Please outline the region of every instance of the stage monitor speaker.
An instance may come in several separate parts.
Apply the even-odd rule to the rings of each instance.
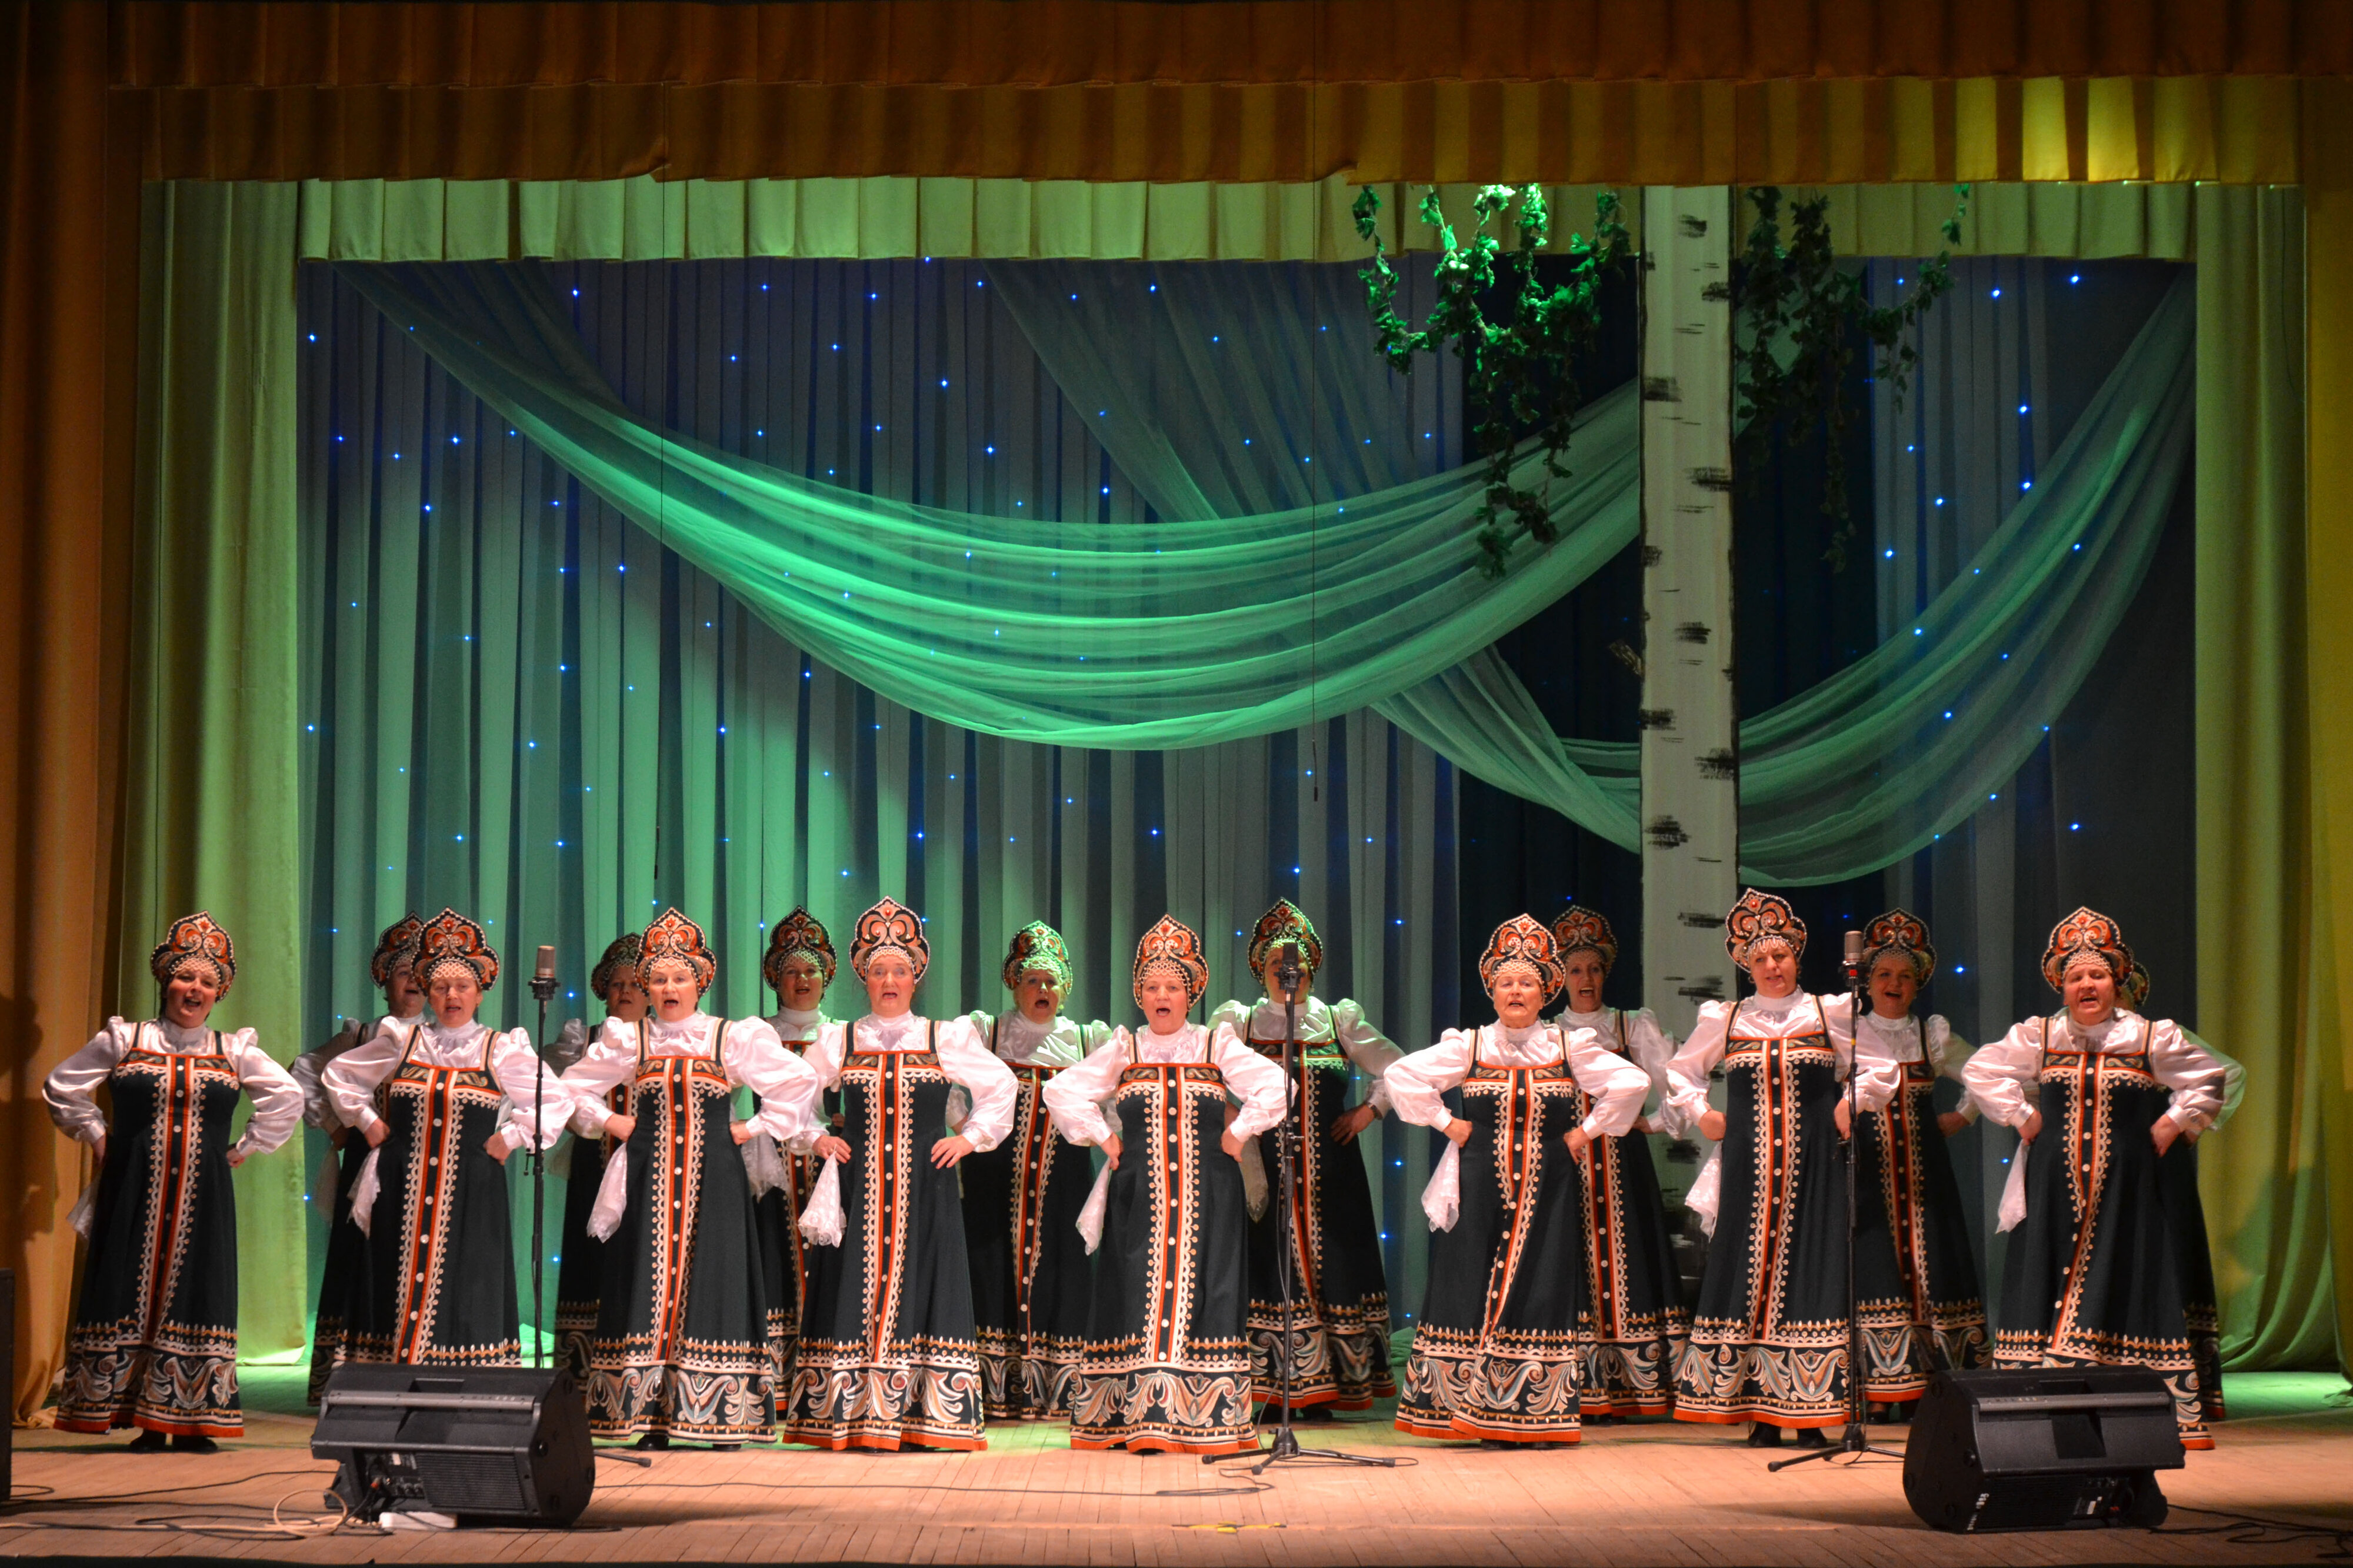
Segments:
[[[2167,1516],[2167,1503],[2153,1473],[2184,1465],[2172,1396],[2158,1373],[2136,1368],[2084,1367],[1939,1373],[1934,1376],[1910,1423],[1904,1473],[1905,1494],[1916,1514],[1932,1526],[1959,1533],[2124,1525],[2155,1527]]]
[[[559,1370],[441,1368],[348,1363],[334,1372],[325,1390],[311,1443],[312,1455],[340,1463],[334,1488],[357,1519],[373,1520],[385,1511],[432,1511],[470,1521],[569,1525],[585,1510],[594,1489],[594,1459],[584,1402],[566,1373]]]

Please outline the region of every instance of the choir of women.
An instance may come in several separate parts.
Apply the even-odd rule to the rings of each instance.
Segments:
[[[1851,1126],[1845,1081],[1852,1070],[1862,1111],[1877,1111],[1892,1096],[1895,1077],[1887,1064],[1854,1060],[1852,1005],[1811,995],[1798,985],[1807,930],[1784,899],[1750,889],[1725,918],[1726,951],[1756,986],[1751,996],[1703,1004],[1694,1033],[1669,1063],[1670,1104],[1680,1121],[1719,1142],[1719,1197],[1696,1310],[1677,1379],[1674,1415],[1692,1422],[1752,1423],[1752,1444],[1778,1445],[1782,1428],[1796,1428],[1804,1446],[1821,1446],[1821,1428],[1844,1420],[1848,1375],[1847,1177],[1841,1144]],[[1725,1110],[1707,1104],[1708,1077],[1721,1063],[1729,1088]]]
[[[1640,1066],[1609,1048],[1595,1029],[1543,1024],[1540,1014],[1565,983],[1556,942],[1548,928],[1523,913],[1496,929],[1479,962],[1479,973],[1495,1009],[1495,1022],[1472,1030],[1448,1030],[1436,1045],[1400,1059],[1387,1075],[1402,1119],[1442,1131],[1451,1144],[1424,1197],[1433,1234],[1423,1307],[1395,1421],[1398,1429],[1425,1436],[1554,1446],[1578,1441],[1586,1336],[1587,1191],[1595,1142],[1625,1135],[1641,1111],[1651,1080]],[[1449,1109],[1442,1096],[1460,1086],[1461,1115]]]
[[[606,1243],[592,1233],[591,1226],[608,1154],[607,1141],[593,1120],[583,1117],[577,1093],[573,1100],[572,1140],[564,1173],[566,1184],[562,1221],[555,1321],[559,1361],[583,1392],[590,1386],[592,1349],[603,1291]],[[639,932],[628,932],[611,942],[589,975],[590,994],[606,1009],[605,1028],[616,1023],[634,1026],[646,1017],[649,1002],[636,974],[643,942]],[[608,1114],[626,1111],[631,1086],[617,1081],[604,1098],[603,1107]]]
[[[326,1093],[322,1074],[327,1063],[386,1027],[405,1027],[421,1020],[425,995],[416,978],[415,963],[423,921],[413,911],[382,931],[370,963],[371,980],[383,997],[385,1011],[374,1028],[364,1032],[358,1020],[349,1020],[327,1043],[296,1059],[290,1071],[304,1095],[303,1122],[327,1134],[331,1146],[332,1175],[314,1182],[313,1203],[325,1191],[329,1229],[327,1250],[314,1319],[313,1349],[307,1394],[308,1404],[319,1405],[332,1373],[347,1356],[346,1338],[363,1284],[368,1241],[352,1215],[352,1196],[369,1146],[345,1127]]]
[[[1018,1086],[1009,1134],[993,1149],[969,1156],[963,1164],[963,1205],[987,1417],[991,1420],[1067,1417],[1092,1301],[1092,1267],[1077,1227],[1094,1173],[1088,1152],[1058,1132],[1043,1098],[1047,1082],[1109,1038],[1108,1025],[1075,1023],[1060,1012],[1074,978],[1065,940],[1050,925],[1034,921],[1015,932],[1000,973],[1016,1006],[996,1016],[976,1011],[968,1020],[1012,1072]],[[950,1120],[960,1126],[965,1117],[960,1104]]]
[[[1282,1121],[1286,1085],[1282,1070],[1244,1044],[1229,1025],[1208,1029],[1187,1017],[1209,984],[1205,951],[1196,931],[1166,915],[1140,939],[1133,971],[1134,997],[1146,1022],[1141,1030],[1119,1029],[1108,1044],[1048,1083],[1044,1093],[1053,1121],[1073,1142],[1101,1147],[1107,1163],[1088,1208],[1100,1247],[1093,1311],[1071,1397],[1070,1442],[1075,1447],[1219,1455],[1254,1448],[1248,1325],[1247,1211],[1240,1159],[1245,1142]],[[1229,1121],[1229,1095],[1240,1104]]]
[[[786,1049],[765,1019],[713,1019],[700,1005],[718,967],[699,925],[670,909],[644,931],[636,973],[651,1013],[633,1022],[613,1019],[565,1080],[581,1122],[613,1141],[589,1229],[607,1242],[588,1392],[591,1433],[603,1436],[636,1436],[649,1448],[683,1436],[724,1447],[767,1436],[776,1421],[776,1373],[752,1189],[741,1147],[756,1130],[782,1142],[814,1123],[816,1077],[801,1057]],[[736,1089],[755,1092],[760,1106],[751,1122],[733,1119]],[[608,1110],[604,1097],[623,1083],[630,1087],[626,1111]]]
[[[538,1134],[543,1148],[562,1136],[570,1100],[521,1030],[501,1033],[479,1023],[476,1011],[500,974],[500,960],[477,922],[447,908],[421,928],[415,967],[428,1004],[419,1023],[385,1027],[325,1066],[322,1078],[339,1114],[371,1147],[353,1186],[353,1214],[369,1240],[363,1286],[347,1338],[347,1357],[360,1362],[459,1366],[516,1364],[520,1355],[517,1288],[512,1267],[484,1268],[481,1260],[512,1258],[505,1159]]]
[[[2186,1135],[2203,1132],[2221,1110],[2225,1072],[2219,1061],[2170,1024],[2145,1018],[2119,1005],[2137,963],[2115,921],[2081,908],[2053,927],[2042,964],[2043,978],[2063,999],[2059,1014],[2023,1021],[1971,1058],[1965,1073],[1973,1095],[1990,1119],[2017,1130],[2022,1143],[2002,1200],[2000,1228],[2010,1233],[1994,1359],[2003,1366],[2137,1365],[2158,1372],[2172,1392],[2181,1439],[2189,1448],[2212,1447],[2205,1393],[2191,1340],[2185,1261],[2169,1208],[2164,1163]]]
[[[1936,1112],[1934,1095],[1941,1079],[1956,1075],[1955,1043],[1944,1016],[1915,1017],[1913,1006],[1937,963],[1926,923],[1900,909],[1873,918],[1865,931],[1860,971],[1867,999],[1855,1037],[1855,1051],[1865,1060],[1885,1064],[1898,1078],[1896,1095],[1883,1110],[1864,1112],[1857,1132],[1856,1308],[1865,1342],[1866,1398],[1898,1420],[1924,1393],[1934,1371],[1984,1366],[1989,1358],[1986,1314],[1954,1169],[1943,1142],[1968,1119],[1963,1111]]]
[[[1639,1117],[1629,1132],[1596,1139],[1586,1194],[1587,1308],[1590,1334],[1579,1393],[1582,1415],[1601,1420],[1670,1413],[1677,1367],[1690,1328],[1650,1138],[1653,1123]],[[1603,1047],[1640,1067],[1651,1082],[1649,1092],[1664,1093],[1666,1066],[1675,1047],[1650,1009],[1609,1008],[1602,993],[1619,952],[1614,928],[1599,912],[1573,904],[1552,926],[1562,967],[1567,1005],[1554,1021],[1562,1031],[1593,1030]],[[1576,1110],[1580,1122],[1594,1110],[1588,1096]]]
[[[202,911],[174,921],[150,957],[150,969],[162,993],[158,1016],[137,1024],[117,1017],[47,1077],[43,1093],[57,1126],[91,1148],[100,1167],[87,1228],[88,1261],[69,1335],[56,1426],[90,1434],[136,1426],[132,1448],[208,1450],[244,1430],[237,1370],[237,1246],[233,1168],[283,1145],[300,1122],[303,1098],[292,1077],[263,1050],[250,1027],[225,1035],[206,1026],[213,1008],[236,980],[237,965],[230,934]],[[241,1137],[231,1139],[231,1113],[245,1096],[255,1107]],[[101,1113],[95,1096],[104,1087],[111,1110]]]
[[[1287,1391],[1290,1405],[1319,1416],[1333,1409],[1361,1410],[1397,1392],[1388,1366],[1389,1309],[1378,1227],[1358,1136],[1391,1107],[1384,1073],[1403,1053],[1366,1019],[1363,1006],[1348,998],[1328,1005],[1311,991],[1324,952],[1312,921],[1288,900],[1281,900],[1258,921],[1247,953],[1263,995],[1254,1004],[1229,1000],[1209,1014],[1210,1028],[1229,1027],[1246,1045],[1280,1065],[1286,1058],[1283,951],[1294,951],[1301,976],[1292,997],[1302,1082],[1278,1136],[1286,1142],[1294,1178],[1293,1209],[1287,1227],[1275,1212],[1279,1165],[1272,1153],[1248,1143],[1241,1158],[1252,1217],[1250,1232],[1250,1324],[1255,1398],[1271,1405]],[[1286,1281],[1278,1235],[1289,1237],[1290,1355],[1281,1360]],[[1348,1104],[1354,1068],[1369,1077],[1372,1088],[1359,1102]]]
[[[855,1022],[825,1025],[804,1058],[822,1088],[841,1091],[844,1122],[839,1134],[824,1131],[814,1116],[794,1140],[795,1152],[814,1152],[828,1162],[801,1226],[812,1240],[800,1333],[780,1415],[786,1440],[822,1447],[978,1449],[986,1445],[978,1349],[956,1167],[969,1155],[996,1148],[1009,1130],[1018,1089],[1012,1074],[967,1019],[934,1020],[913,1012],[915,993],[931,956],[919,915],[887,898],[860,917],[851,940],[851,969],[866,987],[870,1011]],[[969,1108],[957,1132],[946,1130],[949,1093],[962,1087]]]
[[[1390,1394],[1388,1285],[1359,1135],[1388,1110],[1446,1139],[1424,1195],[1430,1262],[1395,1425],[1421,1436],[1544,1447],[1577,1442],[1584,1418],[1657,1414],[1750,1426],[1751,1444],[1812,1443],[1845,1417],[1850,1385],[1845,1147],[1856,1138],[1855,1293],[1862,1394],[1892,1419],[1945,1367],[2137,1365],[2167,1381],[2185,1445],[2203,1448],[2222,1412],[2216,1304],[2193,1147],[2235,1105],[2244,1074],[2186,1029],[2140,1014],[2149,982],[2111,919],[2080,909],[2052,930],[2042,969],[2063,1005],[1973,1054],[1917,1002],[1938,963],[1926,922],[1899,909],[1869,922],[1858,994],[1815,996],[1799,984],[1807,931],[1785,900],[1750,889],[1725,918],[1726,949],[1754,991],[1705,1005],[1680,1047],[1650,1012],[1605,1003],[1619,942],[1605,917],[1575,905],[1549,929],[1523,914],[1496,929],[1478,963],[1495,1020],[1403,1056],[1354,1003],[1313,994],[1324,952],[1312,921],[1286,900],[1261,917],[1248,955],[1263,995],[1192,1018],[1210,979],[1199,936],[1166,916],[1138,943],[1132,977],[1141,1028],[1073,1022],[1069,944],[1042,921],[1017,931],[1000,971],[1011,1006],[935,1022],[913,1007],[931,949],[917,914],[887,898],[859,918],[849,954],[868,1010],[852,1023],[822,1011],[836,957],[827,928],[802,908],[775,925],[761,970],[779,1011],[730,1022],[702,1009],[718,965],[702,928],[677,910],[610,944],[590,977],[603,1027],[579,1056],[477,1021],[501,965],[480,924],[452,910],[386,928],[369,963],[385,1010],[280,1069],[248,1030],[206,1027],[237,973],[233,942],[207,914],[175,921],[150,959],[162,1003],[151,1022],[114,1020],[44,1084],[54,1121],[99,1159],[74,1220],[90,1247],[60,1384],[63,1430],[140,1429],[132,1447],[204,1450],[243,1431],[235,1360],[237,1254],[231,1167],[280,1146],[302,1121],[327,1134],[328,1258],[311,1351],[311,1399],[338,1364],[516,1365],[521,1347],[512,1253],[506,1157],[573,1131],[555,1314],[561,1354],[601,1436],[730,1446],[776,1437],[824,1448],[984,1448],[988,1420],[1066,1419],[1073,1447],[1219,1455],[1253,1449],[1254,1405],[1358,1410]],[[1991,1334],[1946,1140],[1979,1110],[2021,1136],[2000,1218],[2011,1242]],[[1711,1231],[1696,1310],[1686,1316],[1649,1134],[1698,1132],[1717,1146],[1689,1202]],[[1965,1085],[1959,1110],[1936,1110],[1944,1079]]]

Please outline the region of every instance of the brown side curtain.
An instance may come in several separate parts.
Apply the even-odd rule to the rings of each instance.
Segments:
[[[74,1276],[76,1237],[63,1219],[86,1174],[85,1152],[53,1131],[39,1093],[42,1078],[117,1006],[108,974],[116,882],[129,521],[127,458],[136,348],[136,162],[109,163],[106,12],[97,5],[25,5],[0,12],[0,75],[8,104],[0,158],[0,621],[9,638],[0,662],[0,1059],[6,1072],[0,1121],[0,1266],[18,1270],[14,1415],[23,1420],[38,1409],[62,1344]]]

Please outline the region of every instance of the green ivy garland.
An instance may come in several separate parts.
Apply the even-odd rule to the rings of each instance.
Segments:
[[[1847,494],[1842,437],[1855,416],[1846,395],[1845,379],[1854,355],[1852,331],[1857,327],[1878,353],[1876,377],[1890,384],[1898,410],[1919,357],[1909,330],[1951,286],[1948,247],[1958,244],[1970,186],[1960,184],[1956,213],[1941,226],[1948,247],[1918,270],[1918,282],[1909,294],[1892,306],[1874,308],[1866,300],[1860,274],[1841,268],[1830,240],[1826,196],[1791,202],[1787,245],[1780,230],[1781,190],[1773,186],[1751,187],[1746,195],[1757,212],[1733,268],[1736,471],[1753,484],[1768,470],[1773,428],[1781,424],[1788,446],[1799,446],[1819,428],[1825,437],[1822,513],[1836,524],[1824,555],[1834,570],[1843,570],[1853,534]],[[1785,367],[1778,352],[1785,345],[1795,353]]]
[[[1436,298],[1426,326],[1418,331],[1393,309],[1398,280],[1377,230],[1378,195],[1368,186],[1352,207],[1358,234],[1373,245],[1372,259],[1361,271],[1380,353],[1395,371],[1409,374],[1418,354],[1453,345],[1476,417],[1472,435],[1486,463],[1486,485],[1477,538],[1486,575],[1501,576],[1517,531],[1546,544],[1556,537],[1548,502],[1550,480],[1569,477],[1563,460],[1578,397],[1571,370],[1575,356],[1589,350],[1599,324],[1599,286],[1606,268],[1632,255],[1615,192],[1599,195],[1593,239],[1573,235],[1567,249],[1569,280],[1547,290],[1537,281],[1536,258],[1549,238],[1550,216],[1538,184],[1482,186],[1473,199],[1474,222],[1469,244],[1459,245],[1433,185],[1419,205],[1419,219],[1438,231],[1441,254],[1436,268]],[[1514,449],[1526,430],[1541,437],[1546,476],[1542,489],[1523,489],[1511,482]],[[1510,317],[1500,322],[1488,321],[1479,301],[1496,283],[1498,257],[1512,275]],[[1499,235],[1489,232],[1516,203],[1516,247],[1505,255]]]

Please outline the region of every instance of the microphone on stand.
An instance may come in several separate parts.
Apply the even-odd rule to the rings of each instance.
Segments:
[[[1863,949],[1863,932],[1854,930],[1849,930],[1844,933],[1843,962],[1851,980],[1859,974]]]
[[[555,947],[543,944],[537,948],[536,964],[529,987],[538,1002],[538,1026],[534,1037],[535,1084],[531,1160],[533,1184],[533,1324],[534,1331],[533,1364],[536,1369],[544,1367],[545,1345],[543,1314],[544,1258],[543,1247],[544,1170],[543,1122],[545,1085],[546,1009],[557,987]]]

